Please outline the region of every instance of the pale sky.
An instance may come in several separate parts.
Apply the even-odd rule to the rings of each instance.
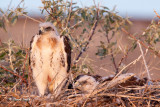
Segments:
[[[95,0],[98,5],[99,2],[101,6],[103,5],[108,7],[111,11],[116,5],[116,12],[118,12],[118,14],[124,17],[128,16],[129,17],[133,18],[152,19],[155,15],[154,10],[156,10],[160,15],[160,0]],[[42,6],[41,0],[24,0],[24,6],[29,13],[29,15],[34,15],[38,16],[40,13],[40,9],[38,8]],[[0,0],[0,8],[4,9],[3,10],[8,8],[8,6],[10,3],[11,1],[11,7],[16,7],[17,5],[21,0]],[[78,3],[77,5],[84,7],[85,6],[89,6],[93,5],[93,0],[71,0]]]

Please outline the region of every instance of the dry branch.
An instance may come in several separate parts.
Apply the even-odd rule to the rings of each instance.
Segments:
[[[127,77],[125,80],[123,79],[119,79],[121,82],[117,81],[118,82],[116,86],[115,85],[109,89],[101,85],[99,85],[97,89],[94,90],[93,94],[88,94],[80,93],[77,89],[77,94],[75,94],[74,89],[70,90],[68,89],[64,89],[64,91],[60,94],[58,98],[55,99],[53,94],[50,97],[46,96],[40,97],[36,95],[30,95],[30,93],[24,94],[20,94],[12,92],[9,93],[11,94],[6,94],[0,95],[0,101],[1,105],[0,106],[9,105],[13,105],[18,106],[19,104],[23,104],[27,101],[28,106],[94,106],[92,105],[99,106],[125,106],[129,105],[140,106],[139,104],[142,104],[143,106],[147,106],[148,104],[148,102],[150,102],[150,106],[158,106],[160,103],[160,98],[159,100],[160,95],[160,93],[159,95],[160,89],[158,83],[154,82],[154,85],[151,85],[147,87],[145,85],[141,86],[137,85],[138,86],[133,85],[125,86],[121,86],[122,81],[120,80],[124,80],[123,82],[126,82],[124,83],[122,84],[128,84],[127,82],[136,82],[136,80],[134,81],[131,80],[133,79],[128,79],[135,74],[129,76],[129,78],[127,74],[123,74],[119,76],[122,77]],[[118,99],[121,101],[117,103],[116,99]],[[18,103],[17,104],[17,99],[20,102]],[[102,88],[106,88],[104,89],[102,91]],[[152,89],[151,93],[150,90],[150,89]],[[142,93],[142,92],[144,92],[143,96]],[[118,88],[117,86],[118,84]]]
[[[111,56],[114,67],[116,70],[115,74],[116,72],[116,75],[119,71],[119,69],[116,64],[115,58],[113,53],[113,49],[111,47]],[[108,36],[108,34],[106,34],[106,36],[108,44],[110,44],[110,40]]]
[[[142,97],[131,96],[129,95],[125,95],[115,94],[117,95],[108,93],[106,95],[109,96],[115,96],[119,97],[128,98],[138,99],[142,99]],[[143,97],[143,99],[148,99],[156,101],[160,101],[160,99],[157,99],[149,97]],[[105,94],[101,94],[103,95],[99,94],[100,96],[104,96]]]
[[[97,9],[97,17],[91,30],[89,33],[88,38],[89,36],[89,38],[86,44],[83,48],[79,53],[74,62],[74,66],[75,65],[83,53],[84,52],[85,52],[87,47],[88,47],[89,44],[92,39],[93,36],[95,32],[95,30],[97,26],[99,20],[98,16],[99,18],[99,9]]]
[[[130,37],[136,41],[140,41],[139,42],[143,47],[147,49],[154,54],[159,57],[160,57],[160,54],[158,53],[157,53],[148,46],[146,46],[143,42],[139,40],[134,36],[128,32],[123,28],[121,30],[126,34],[130,36]]]
[[[0,38],[0,46],[2,46],[2,43]]]
[[[35,22],[40,23],[42,22],[29,16],[20,12],[18,12],[16,13],[15,11],[11,10],[10,11],[16,14],[19,14],[25,17],[34,21]]]
[[[136,75],[131,73],[125,73],[127,74],[122,74],[116,78],[108,84],[107,85],[106,87],[109,88],[111,88],[121,83],[123,83],[132,77]]]
[[[21,77],[24,77],[24,72],[26,67],[26,63],[28,56],[29,53],[29,49],[24,50],[26,51],[26,55],[23,65],[23,76]]]
[[[154,10],[155,13],[158,18],[160,18],[159,14]]]
[[[7,69],[4,67],[0,65],[0,68],[8,72],[9,72],[19,78],[21,78],[22,81],[27,84],[27,81],[21,76],[17,74],[12,71]]]
[[[140,43],[139,40],[137,42],[139,46],[143,60],[147,73],[149,81],[150,79],[151,81],[151,78],[148,67],[146,62],[142,48]]]
[[[108,84],[109,87],[115,79],[120,75],[121,75],[124,70],[131,65],[134,64],[138,61],[139,61],[142,56],[141,54],[139,57],[124,67],[117,73],[119,74],[116,74],[116,75]],[[108,88],[108,87],[107,86],[107,88]],[[105,89],[105,88],[104,87],[104,89]]]

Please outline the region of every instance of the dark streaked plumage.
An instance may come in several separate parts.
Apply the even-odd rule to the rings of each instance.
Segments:
[[[64,36],[64,41],[65,47],[65,51],[67,55],[67,60],[68,66],[67,71],[68,73],[70,69],[71,59],[71,48],[69,40],[70,39],[66,36]]]

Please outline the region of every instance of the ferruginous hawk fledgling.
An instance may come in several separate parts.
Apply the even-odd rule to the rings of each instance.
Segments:
[[[66,81],[68,73],[70,69],[71,55],[71,48],[69,44],[69,39],[65,36],[60,36],[55,26],[53,26],[53,24],[49,22],[44,22],[46,23],[42,23],[38,26],[40,27],[39,34],[35,35],[32,39],[30,46],[30,63],[31,69],[33,73],[33,77],[38,88],[39,92],[40,95],[44,95],[47,85],[50,91],[53,91],[56,96],[59,95],[60,92]]]
[[[74,81],[75,83],[74,82],[74,87],[72,87],[80,90],[85,93],[89,93],[93,92],[94,88],[95,90],[96,88],[99,83],[98,79],[101,77],[92,76],[88,75],[80,75],[76,77]]]

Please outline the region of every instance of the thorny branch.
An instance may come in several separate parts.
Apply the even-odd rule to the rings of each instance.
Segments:
[[[155,13],[158,18],[160,18],[159,14],[154,10]]]
[[[26,51],[26,55],[23,66],[23,76],[21,77],[24,77],[24,73],[26,66],[25,65],[28,57],[29,51],[29,49],[24,50]]]
[[[99,14],[99,8],[97,8],[97,16],[94,24],[90,32],[89,33],[88,38],[89,36],[88,41],[83,48],[79,53],[74,62],[75,65],[83,53],[84,52],[85,52],[90,42],[91,41],[93,36],[95,32],[95,30],[97,26]],[[71,0],[71,4],[69,10],[70,10],[69,15],[68,19],[67,17],[67,22],[66,27],[61,33],[61,35],[64,31],[65,29],[66,31],[68,22],[70,22],[71,15],[72,9],[72,0]],[[57,20],[57,18],[56,18],[45,8],[44,8],[47,13],[54,19]],[[80,23],[81,23],[81,22],[80,21]]]
[[[44,8],[47,13],[51,16],[53,17],[51,18],[56,18],[45,8]]]
[[[114,58],[112,47],[111,49],[111,56],[114,67],[115,67],[116,71],[115,73],[117,74],[119,72],[119,68],[117,66],[115,60],[115,56]],[[108,34],[106,34],[106,36],[108,44],[110,44],[110,40],[108,36]]]
[[[148,67],[146,62],[142,48],[140,43],[139,40],[137,42],[139,46],[142,56],[145,67],[147,72],[148,78],[150,81],[151,79],[151,78]]]
[[[21,14],[20,15],[25,17],[34,21],[35,22],[40,23],[42,22],[29,16],[20,12],[18,12],[16,13],[15,11],[11,10],[10,11],[17,14]]]
[[[74,66],[75,65],[83,53],[84,52],[85,52],[87,47],[88,47],[89,44],[92,39],[93,36],[95,32],[95,30],[97,26],[99,19],[99,9],[97,9],[97,16],[94,24],[90,32],[89,33],[88,37],[89,37],[88,41],[81,51],[79,53],[74,62]]]
[[[70,22],[72,10],[72,0],[71,1],[71,3],[69,9],[69,17],[68,15],[67,22],[66,27],[67,27],[69,22]]]
[[[46,8],[44,8],[47,13],[52,17],[52,19],[57,21],[57,25],[58,25],[62,22],[59,20],[58,19],[58,18],[54,16],[53,17],[53,13],[52,15]],[[52,12],[53,12],[53,11],[52,10]]]
[[[121,59],[118,64],[118,68],[119,68],[123,61],[128,55],[130,51],[132,48],[131,46]]]
[[[0,40],[0,47],[2,45],[1,38]]]
[[[122,62],[128,55],[129,51],[127,51],[125,55],[124,53],[124,55],[121,59],[118,64],[118,69],[122,63]]]
[[[69,16],[68,16],[65,29],[63,29],[63,30],[60,34],[61,37],[62,35],[62,34],[68,27],[68,23],[70,22],[72,10],[72,0],[71,0],[71,4],[69,8]],[[50,13],[47,9],[48,8],[44,8],[44,9],[52,18],[52,19],[57,21],[57,25],[58,25],[62,22],[60,21],[59,21],[57,17],[53,16],[54,15]],[[51,8],[52,13],[53,13],[53,9]]]
[[[12,71],[7,69],[4,67],[0,65],[0,68],[8,72],[9,72],[19,78],[21,78],[22,81],[27,84],[27,81],[21,76],[17,74]]]
[[[130,36],[130,37],[136,41],[140,41],[139,42],[143,47],[147,49],[154,54],[159,57],[160,57],[160,54],[158,53],[157,53],[149,47],[145,45],[142,41],[138,40],[138,39],[128,32],[123,28],[121,30],[126,34]]]
[[[12,59],[12,55],[10,54],[12,54],[11,41],[10,39],[8,45],[9,46],[8,49],[9,53],[8,54],[9,58],[10,66],[12,70],[14,69],[13,65],[12,61],[13,63]]]
[[[142,56],[141,54],[138,58],[131,62],[120,70],[116,75],[108,84],[108,86],[109,86],[111,82],[117,78],[126,68],[133,64],[134,64],[138,61],[139,61]],[[108,88],[108,87],[107,86],[107,88]]]

